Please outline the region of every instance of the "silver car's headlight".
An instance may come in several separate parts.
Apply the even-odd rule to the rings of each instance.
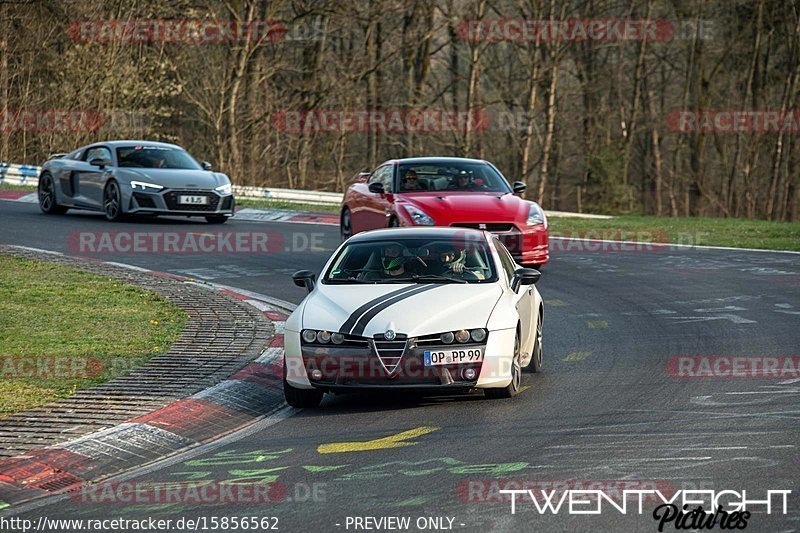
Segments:
[[[537,225],[541,225],[545,224],[545,217],[543,212],[539,205],[534,202],[532,202],[529,208],[529,213],[527,219],[527,225],[532,226]]]
[[[215,190],[219,192],[220,194],[225,195],[232,194],[232,184],[228,183],[215,188]]]
[[[162,190],[164,187],[160,185],[146,182],[138,181],[131,181],[130,183],[133,190],[139,189],[143,191],[147,191],[150,190],[150,192]]]

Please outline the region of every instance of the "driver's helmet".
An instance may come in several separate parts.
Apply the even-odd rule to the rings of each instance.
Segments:
[[[459,186],[466,186],[470,181],[471,180],[471,176],[465,171],[461,171],[457,176],[457,182]]]
[[[457,250],[451,247],[450,247],[439,250],[439,258],[442,264],[447,265],[454,262],[458,260],[462,260],[465,254],[465,250]]]
[[[407,258],[403,253],[404,247],[398,243],[391,243],[384,246],[381,251],[381,264],[385,271],[392,271],[396,270],[405,263]]]
[[[443,263],[448,264],[452,262],[456,259],[456,252],[451,249],[446,250],[442,250],[440,253],[440,261]]]

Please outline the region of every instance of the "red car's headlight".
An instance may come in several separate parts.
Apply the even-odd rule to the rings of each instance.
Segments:
[[[435,221],[430,216],[420,209],[410,205],[404,205],[403,207],[406,211],[415,225],[435,225]]]

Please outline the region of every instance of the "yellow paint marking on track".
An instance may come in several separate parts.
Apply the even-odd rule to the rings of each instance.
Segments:
[[[549,306],[558,307],[563,307],[568,305],[567,303],[559,299],[553,299],[551,300],[545,300],[544,303]]]
[[[531,386],[523,386],[518,390],[518,394],[523,392],[531,388],[529,387]]]
[[[441,428],[429,426],[422,426],[387,437],[367,441],[345,442],[322,444],[316,450],[321,454],[369,451],[402,447],[415,445],[419,442],[408,442],[408,440],[436,431]]]
[[[608,322],[604,320],[591,320],[587,321],[587,326],[591,329],[603,329],[608,328]]]
[[[588,351],[579,351],[577,352],[573,352],[567,355],[563,360],[569,362],[581,361],[589,356],[594,352]]]

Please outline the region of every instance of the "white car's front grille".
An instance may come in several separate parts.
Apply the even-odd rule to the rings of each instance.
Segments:
[[[376,352],[381,362],[389,374],[394,373],[399,365],[407,346],[408,340],[405,335],[399,335],[391,341],[383,339],[383,335],[376,335],[373,341]]]

